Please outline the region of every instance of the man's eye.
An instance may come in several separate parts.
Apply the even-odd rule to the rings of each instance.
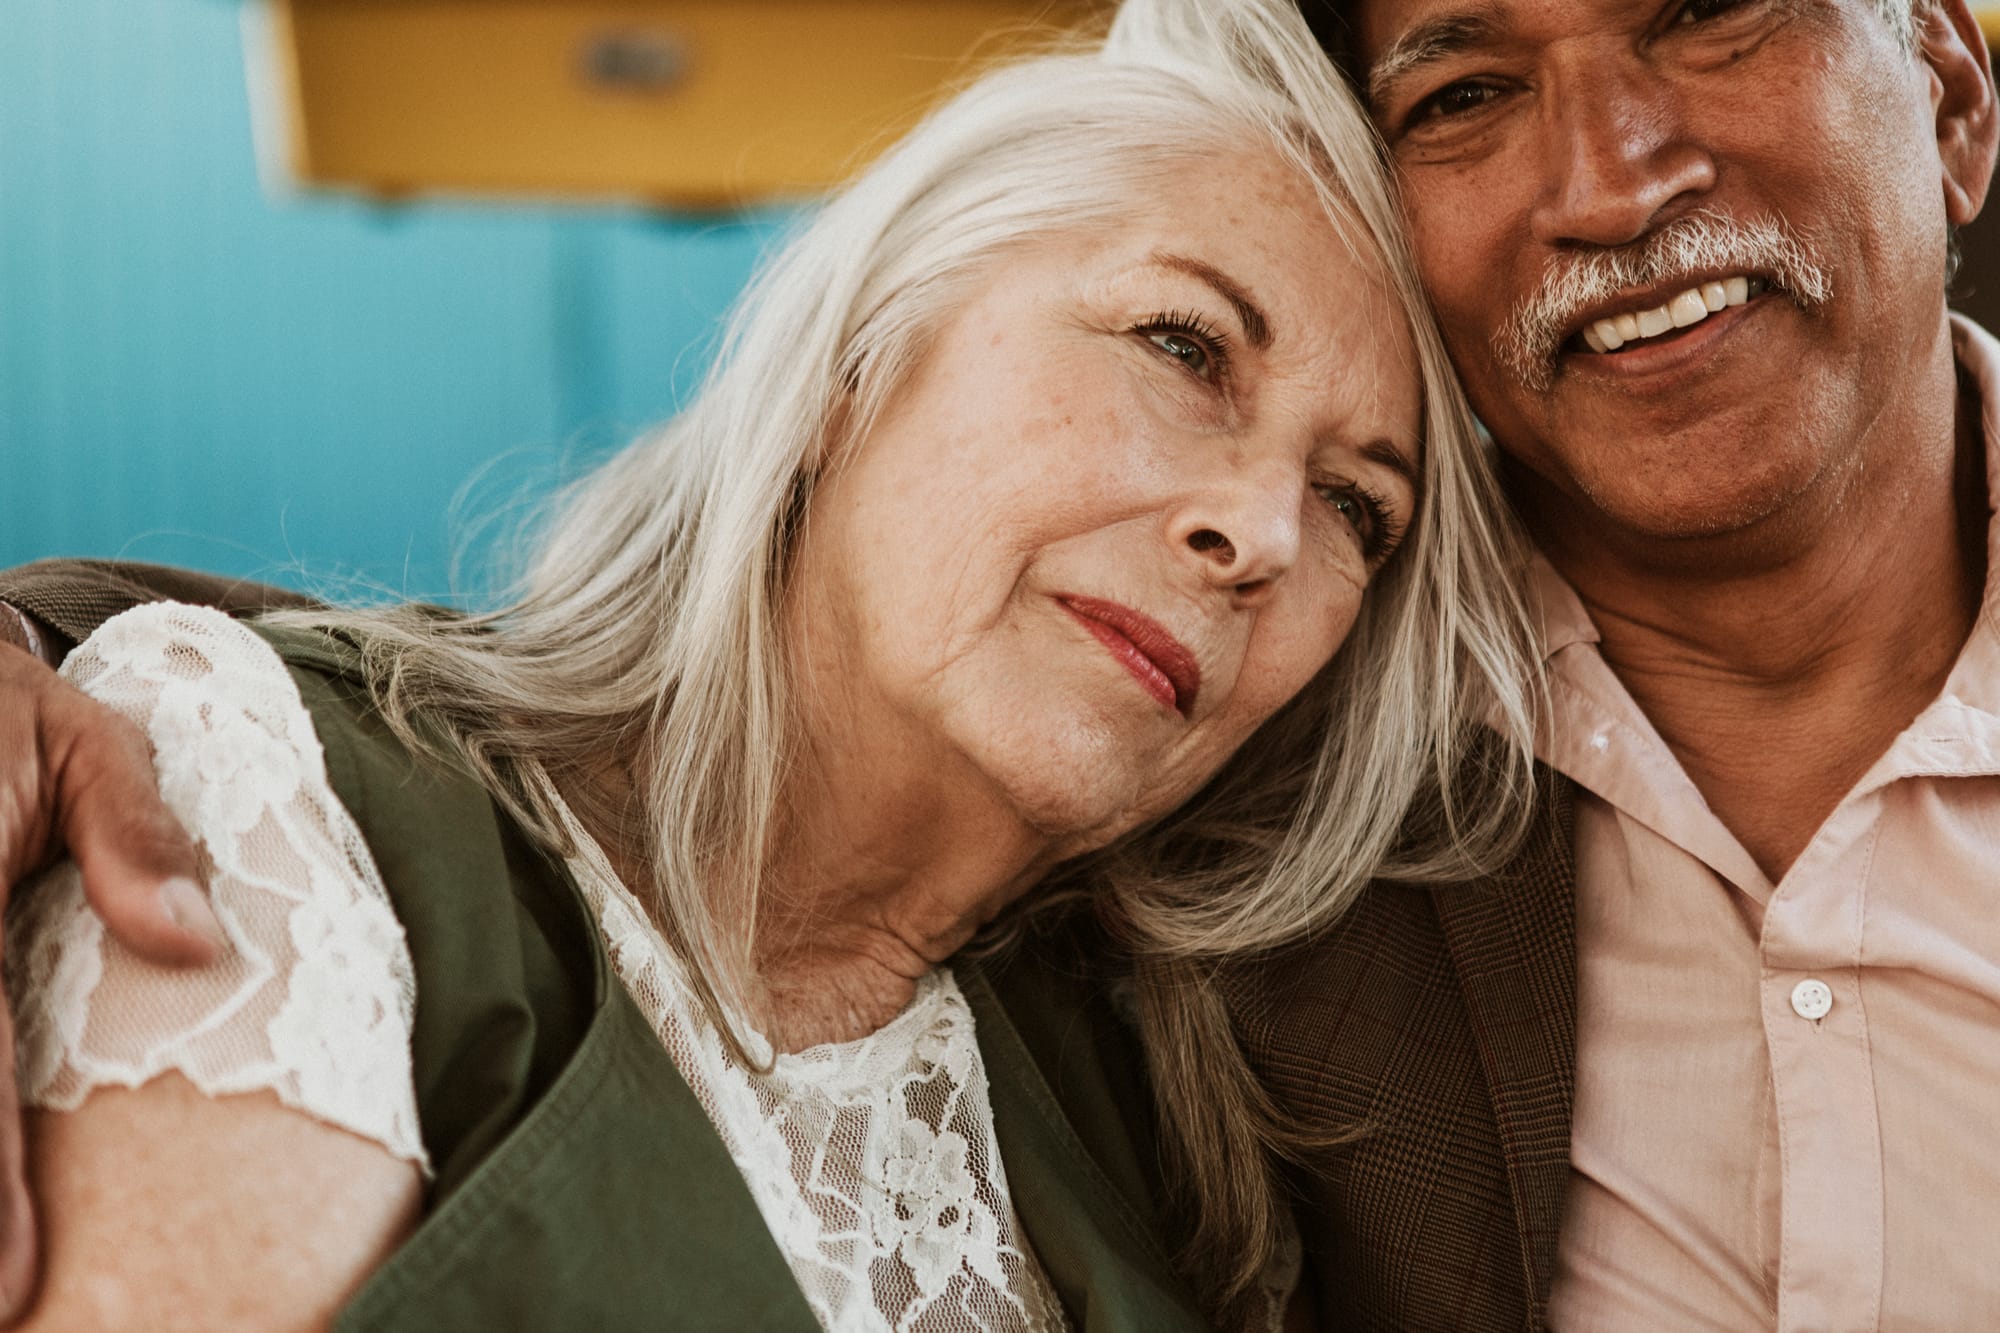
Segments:
[[[1688,0],[1677,16],[1678,21],[1690,24],[1698,24],[1722,15],[1730,11],[1744,7],[1744,0]]]
[[[1468,81],[1450,84],[1421,101],[1413,110],[1411,118],[1413,123],[1432,118],[1448,118],[1476,110],[1490,102],[1499,94],[1493,85]]]
[[[1169,356],[1183,363],[1191,371],[1203,379],[1212,378],[1213,364],[1208,351],[1198,340],[1184,333],[1170,332],[1154,332],[1147,335],[1151,342]]]
[[[1735,63],[1757,49],[1764,41],[1802,14],[1806,7],[1801,0],[1675,0],[1662,10],[1663,21],[1654,33],[1657,39],[1673,42],[1692,68],[1714,68]]]

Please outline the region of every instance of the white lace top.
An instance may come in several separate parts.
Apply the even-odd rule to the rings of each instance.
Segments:
[[[617,970],[720,1133],[814,1312],[828,1330],[1036,1330],[1066,1328],[1061,1309],[1015,1218],[995,1135],[986,1076],[967,1004],[948,968],[926,975],[909,1007],[869,1037],[777,1056],[770,1074],[758,1074],[732,1059],[686,982],[680,963],[595,845],[571,822],[582,852],[570,865],[597,916]]]
[[[211,904],[234,948],[228,957],[198,972],[160,968],[138,960],[108,935],[85,902],[77,869],[65,863],[13,897],[6,934],[6,976],[17,1019],[19,1086],[25,1104],[73,1110],[98,1086],[135,1087],[166,1071],[178,1072],[213,1097],[269,1089],[286,1104],[379,1143],[398,1157],[423,1164],[409,1051],[415,984],[404,935],[358,829],[331,793],[317,736],[288,672],[265,641],[216,612],[160,603],[111,619],[65,662],[63,675],[140,727],[151,743],[164,801],[197,840],[207,868]]]
[[[138,962],[102,931],[68,865],[16,898],[7,936],[7,973],[19,1020],[21,1093],[29,1105],[73,1109],[97,1086],[138,1084],[173,1069],[213,1096],[268,1088],[293,1107],[380,1143],[396,1156],[421,1163],[409,1050],[414,981],[406,943],[364,842],[330,789],[317,736],[288,672],[266,642],[216,612],[169,604],[138,608],[108,622],[65,663],[64,675],[141,726],[152,742],[165,800],[198,840],[208,863],[211,900],[235,948],[231,958],[200,972],[167,971]],[[598,917],[614,966],[715,1124],[818,1319],[828,1330],[920,1330],[949,1333],[1065,1328],[1062,1312],[1011,1207],[971,1012],[948,970],[931,974],[903,1014],[866,1039],[780,1056],[768,1075],[731,1061],[660,934],[586,837],[572,867]]]

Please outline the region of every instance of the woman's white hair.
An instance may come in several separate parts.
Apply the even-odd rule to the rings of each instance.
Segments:
[[[1353,634],[1331,665],[1185,809],[1058,873],[1065,890],[1087,892],[1129,947],[1141,979],[1143,1031],[1181,1184],[1200,1223],[1188,1239],[1217,1310],[1239,1297],[1276,1239],[1280,1204],[1268,1171],[1249,1170],[1241,1152],[1293,1151],[1244,1066],[1207,975],[1212,959],[1291,941],[1331,920],[1374,873],[1456,874],[1500,854],[1522,822],[1530,720],[1523,614],[1509,583],[1519,555],[1485,458],[1417,287],[1373,133],[1288,0],[1128,0],[1101,47],[1044,55],[986,75],[941,107],[812,217],[756,279],[732,315],[719,355],[693,405],[558,497],[515,594],[499,611],[460,620],[408,607],[336,616],[363,646],[379,704],[394,727],[463,763],[551,848],[567,844],[553,793],[588,806],[609,770],[629,778],[638,800],[584,811],[594,830],[611,829],[653,882],[640,885],[724,1031],[761,1008],[755,964],[759,891],[793,740],[779,611],[790,558],[832,435],[858,440],[970,286],[1017,249],[1060,234],[1114,226],[1187,164],[1267,144],[1318,186],[1330,227],[1391,286],[1407,315],[1424,389],[1423,506],[1403,549],[1373,583]],[[1457,782],[1477,747],[1483,780]],[[1476,744],[1488,720],[1500,741]]]

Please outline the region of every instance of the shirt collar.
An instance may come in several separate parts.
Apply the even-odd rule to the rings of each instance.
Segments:
[[[1986,474],[1988,497],[1987,572],[1980,613],[1943,690],[1940,703],[1957,702],[1989,717],[2000,719],[2000,517],[2000,430],[2000,341],[1963,316],[1952,315],[1952,332],[1958,365],[1979,396],[1981,425],[1986,447]]]
[[[1578,594],[1539,551],[1529,567],[1529,590],[1538,625],[1542,661],[1551,683],[1551,718],[1537,745],[1538,756],[1606,801],[1685,847],[1757,897],[1769,890],[1763,876],[1734,837],[1717,821],[1653,727],[1597,651],[1600,634]],[[1857,788],[1857,794],[1909,775],[1966,776],[2000,774],[2000,519],[1989,517],[1987,579],[1980,613],[1938,699],[1915,719]],[[2000,515],[2000,341],[1970,321],[1953,314],[1951,322],[1957,362],[1979,396],[1990,511]]]
[[[2000,340],[1970,320],[1954,312],[1950,318],[1956,361],[1978,391],[1985,448],[1989,514],[1987,578],[1982,600],[1982,612],[1945,692],[1971,703],[1975,695],[1982,710],[2000,715]],[[1576,644],[1597,644],[1602,637],[1574,589],[1539,551],[1534,551],[1527,573],[1543,664],[1550,664],[1563,650]],[[1962,673],[1969,692],[1955,688]]]

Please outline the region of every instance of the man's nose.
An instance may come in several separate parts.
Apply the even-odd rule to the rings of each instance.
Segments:
[[[1652,72],[1613,60],[1555,73],[1540,105],[1544,187],[1530,217],[1535,240],[1552,247],[1625,245],[1646,235],[1677,200],[1707,192],[1715,184],[1715,163],[1690,132],[1678,93]]]
[[[1174,549],[1197,566],[1202,577],[1212,586],[1229,590],[1240,604],[1257,605],[1270,599],[1283,577],[1296,563],[1300,554],[1302,509],[1308,484],[1299,468],[1275,462],[1260,463],[1238,460],[1184,497],[1170,517],[1167,536]]]

